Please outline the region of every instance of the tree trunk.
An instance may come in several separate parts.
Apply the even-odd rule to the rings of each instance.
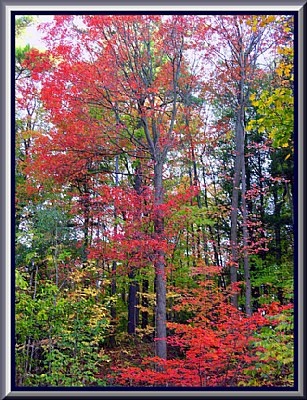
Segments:
[[[116,302],[112,299],[111,306],[111,315],[112,319],[111,324],[113,325],[113,329],[114,329],[110,336],[110,345],[112,348],[115,347],[116,343],[115,336],[115,329],[117,312],[116,311]],[[116,284],[116,280],[117,262],[113,260],[112,264],[111,275],[112,273],[111,282],[111,295],[112,297],[116,296],[116,290],[117,292]],[[119,158],[120,157],[116,156],[115,161],[116,174],[115,175],[115,186],[117,187],[119,184]],[[117,211],[115,206],[114,208],[114,233],[116,236],[117,232]]]
[[[138,317],[139,311],[137,307],[138,303],[138,298],[139,284],[137,280],[135,278],[135,272],[136,271],[132,270],[129,275],[129,279],[131,280],[129,285],[128,306],[128,334],[134,335],[136,333],[136,329],[138,324]]]
[[[146,295],[148,294],[149,284],[149,283],[148,279],[143,279],[142,284],[142,307],[147,308],[149,304],[148,303],[148,299]],[[141,325],[142,329],[146,329],[148,325],[148,312],[146,311],[142,311],[141,315],[142,317],[142,321]]]
[[[156,293],[156,313],[155,311],[156,338],[155,345],[156,355],[162,359],[167,359],[166,332],[166,287],[165,264],[165,255],[163,250],[157,250],[155,259]],[[156,238],[159,240],[163,239],[164,227],[163,214],[159,207],[163,202],[163,190],[162,171],[163,163],[161,160],[157,160],[154,169],[154,183],[155,195],[154,199],[156,210],[154,221],[154,230]]]
[[[128,308],[128,326],[127,328],[128,334],[135,334],[138,323],[139,315],[139,310],[137,306],[139,302],[138,296],[139,288],[139,282],[135,279],[136,275],[136,267],[132,265],[129,275],[130,282],[129,283]],[[135,167],[134,184],[134,189],[139,196],[141,195],[142,179],[141,171],[142,173],[141,163]],[[136,210],[136,217],[135,215],[136,220],[140,221],[142,217],[141,216],[140,210]],[[136,238],[138,238],[138,234],[136,234]]]
[[[111,316],[111,324],[113,328],[113,329],[110,336],[110,347],[113,348],[116,346],[115,333],[116,318],[117,314],[116,309],[116,303],[113,299],[111,303],[111,308],[110,312]],[[117,265],[116,261],[113,261],[112,264],[111,272],[112,276],[111,281],[111,295],[112,297],[116,295],[116,273]]]
[[[258,164],[259,178],[260,198],[260,210],[261,222],[264,227],[265,225],[265,210],[264,199],[263,188],[263,184],[262,177],[263,179],[262,167],[262,163],[260,151],[259,150],[258,157]],[[266,251],[260,251],[259,254],[262,260],[265,260],[266,256]],[[263,231],[261,231],[260,236],[263,240],[265,236]],[[253,240],[252,237],[251,240]]]
[[[243,119],[243,107],[241,107],[238,113],[236,123],[236,150],[234,170],[233,187],[232,193],[231,216],[231,236],[230,240],[231,244],[231,257],[232,255],[230,270],[230,275],[231,283],[237,283],[238,258],[238,252],[237,229],[238,206],[239,198],[239,194],[240,176],[242,168],[242,157],[243,155],[242,150],[244,150],[244,142]],[[236,307],[238,307],[238,294],[233,294],[231,300],[232,304]]]
[[[242,198],[243,220],[243,231],[244,261],[244,265],[245,289],[245,310],[248,316],[252,316],[251,303],[251,286],[250,273],[248,253],[248,248],[247,250],[248,242],[247,214],[246,193],[246,185],[245,162],[245,158],[243,152],[242,169]]]
[[[213,229],[211,225],[209,225],[209,230],[212,241],[214,253],[215,263],[216,266],[222,265],[221,264],[219,260],[218,248],[216,244],[216,237]],[[206,184],[205,173],[205,169],[203,166],[202,171],[204,187],[204,195],[205,205],[208,211],[208,197]],[[218,232],[217,239],[218,247],[219,245],[219,225],[217,222],[217,228]],[[205,243],[205,238],[203,239],[204,243],[204,251],[206,251],[207,247],[207,243]],[[216,194],[215,181],[214,184],[215,197],[216,199]],[[205,258],[206,265],[208,265],[208,263],[206,257]]]
[[[82,250],[82,258],[83,266],[86,267],[87,263],[88,256],[88,251],[87,249],[89,245],[89,238],[90,216],[90,194],[87,182],[85,181],[83,188],[84,189],[83,194],[84,197],[82,201],[83,201],[84,217],[84,228],[83,226],[84,240]]]
[[[280,263],[282,255],[281,244],[281,230],[280,221],[281,209],[282,201],[279,200],[278,195],[278,186],[275,184],[272,191],[273,192],[274,204],[274,221],[275,241],[275,245],[276,259],[277,263]]]

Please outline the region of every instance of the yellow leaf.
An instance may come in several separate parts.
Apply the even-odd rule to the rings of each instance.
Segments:
[[[282,76],[283,73],[281,69],[277,69],[276,71],[279,76]]]
[[[250,131],[252,129],[252,125],[250,124],[248,124],[245,129],[246,131]]]
[[[286,161],[288,158],[289,158],[291,154],[289,153],[285,158]]]
[[[262,125],[258,130],[259,133],[264,133],[265,131],[265,129]]]

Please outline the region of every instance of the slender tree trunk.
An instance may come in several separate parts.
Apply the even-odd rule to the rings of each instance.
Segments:
[[[156,336],[156,303],[155,303],[153,311],[153,321],[152,325],[155,327],[154,336]],[[154,280],[154,284],[153,282],[154,290],[155,297],[156,295],[157,289],[156,291],[157,286],[156,281],[157,283],[157,277],[155,273]]]
[[[237,223],[238,211],[239,193],[240,177],[242,169],[242,151],[244,148],[244,141],[243,122],[242,124],[243,116],[243,111],[241,107],[237,115],[236,126],[236,150],[234,170],[233,187],[232,193],[231,216],[231,236],[230,240],[231,244],[231,257],[232,255],[230,270],[230,275],[231,283],[237,283],[238,258],[238,243],[237,232],[238,234]],[[232,304],[236,307],[238,307],[238,295],[233,293],[231,300]]]
[[[210,235],[212,239],[214,253],[215,265],[218,266],[220,265],[218,250],[217,246],[216,245],[216,237],[213,229],[211,225],[209,225],[209,229]],[[202,170],[203,180],[205,189],[204,190],[204,197],[205,205],[208,211],[208,196],[207,192],[206,183],[205,169],[203,166]],[[206,251],[207,247],[207,236],[206,238],[204,234],[203,236],[204,247],[204,251]],[[217,224],[218,235],[217,239],[218,247],[219,245],[219,225]],[[207,265],[208,263],[207,256],[205,256],[205,261]],[[215,194],[216,194],[215,186],[214,182],[214,186]],[[204,229],[203,227],[203,231],[204,233]]]
[[[274,185],[273,188],[274,208],[274,221],[275,241],[276,260],[279,264],[281,259],[282,254],[281,245],[281,230],[280,221],[281,209],[282,201],[279,200],[278,195],[278,189],[277,185]]]
[[[197,229],[196,239],[197,243],[197,258],[200,259],[201,257],[201,252],[200,248],[201,242],[201,236],[203,240],[204,257],[205,259],[205,264],[207,265],[209,264],[208,253],[208,244],[207,236],[205,232],[205,228],[204,225],[199,226],[198,224]],[[197,168],[196,158],[193,143],[191,138],[191,151],[193,167],[193,172],[194,176],[193,179],[193,183],[195,186],[199,185],[199,180]],[[198,208],[201,209],[202,205],[201,198],[199,193],[198,192],[196,197]]]
[[[116,301],[112,300],[110,313],[112,319],[113,331],[110,336],[110,347],[114,348],[116,344],[115,337],[115,327],[117,314],[116,309]],[[116,280],[117,263],[118,262],[114,261],[112,262],[111,275],[112,275],[111,280],[111,295],[112,297],[116,296],[117,289]],[[115,186],[117,187],[119,183],[119,159],[118,154],[115,159]],[[117,234],[117,221],[116,223],[117,215],[117,211],[115,207],[114,208],[114,233]]]
[[[86,267],[88,251],[87,249],[89,245],[89,237],[90,217],[90,194],[87,182],[85,182],[83,187],[84,191],[83,193],[84,197],[83,203],[84,211],[84,226],[83,230],[84,234],[84,241],[82,251],[82,258],[83,266]]]
[[[261,178],[263,178],[262,167],[262,163],[260,151],[259,150],[258,157],[258,161],[259,180],[260,196],[260,210],[261,222],[264,226],[265,222],[265,210],[264,201],[263,186],[263,182]],[[265,260],[266,256],[266,251],[260,251],[260,253],[259,254],[262,260]],[[261,231],[260,235],[263,240],[265,236],[263,231]],[[249,211],[252,212],[252,211],[253,210]],[[252,237],[251,240],[253,240]]]
[[[166,330],[166,286],[165,263],[165,256],[164,251],[158,250],[156,253],[155,265],[156,283],[156,310],[155,314],[156,336],[156,355],[162,359],[167,359]],[[154,184],[155,196],[154,201],[157,208],[154,223],[154,229],[157,239],[162,239],[164,231],[164,224],[162,211],[158,208],[163,202],[163,189],[162,172],[163,164],[161,160],[157,160],[154,169]]]
[[[113,301],[112,299],[110,312],[111,318],[112,331],[110,337],[110,347],[113,348],[116,346],[115,334],[116,316],[117,318],[116,304],[114,300]],[[112,262],[111,272],[112,276],[111,281],[111,295],[112,297],[116,295],[117,290],[116,286],[116,273],[117,265],[116,260]]]
[[[249,82],[246,76],[247,68],[247,61],[255,44],[260,40],[260,36],[253,35],[248,46],[244,49],[243,40],[243,33],[236,19],[237,37],[237,57],[240,74],[240,79],[238,82],[238,89],[237,100],[238,108],[236,112],[236,124],[235,129],[236,153],[234,171],[232,198],[231,219],[231,248],[232,262],[230,270],[231,283],[237,283],[238,253],[238,241],[237,232],[238,226],[237,222],[239,194],[240,174],[242,171],[242,186],[244,185],[242,191],[246,190],[245,162],[244,157],[244,116],[245,102],[249,95]],[[248,258],[244,254],[244,265],[245,277],[249,276]],[[233,293],[232,300],[232,304],[236,307],[238,307],[238,295]],[[245,227],[243,227],[243,241],[247,241],[247,227],[244,222]],[[255,55],[251,61],[250,67],[254,68],[257,58]],[[243,209],[243,213],[246,212],[246,203],[244,203]],[[241,200],[245,202],[245,198]],[[244,196],[242,193],[242,199]]]
[[[196,243],[194,229],[194,224],[192,223],[193,224],[189,224],[191,232],[191,239],[192,257],[192,263],[194,269],[196,266]]]
[[[251,307],[251,289],[250,270],[249,265],[248,248],[247,250],[248,242],[247,214],[246,193],[246,185],[245,162],[245,158],[243,155],[242,166],[242,198],[243,220],[243,234],[244,256],[244,266],[245,288],[245,306],[247,315],[251,316],[252,312]]]
[[[139,288],[139,283],[136,278],[136,268],[132,266],[129,275],[130,282],[129,283],[128,308],[128,325],[127,329],[129,334],[135,334],[138,323],[139,315],[139,310],[137,306],[139,302],[138,296]],[[141,163],[135,168],[134,185],[134,189],[139,196],[141,195],[142,179],[142,172]],[[141,216],[140,210],[136,210],[136,214],[135,218],[140,221],[142,217]]]
[[[129,286],[128,305],[128,334],[134,335],[136,333],[136,329],[138,324],[138,319],[139,309],[137,308],[138,302],[138,298],[139,284],[137,280],[135,278],[135,271],[133,268],[129,275],[130,282]]]
[[[148,305],[148,300],[147,296],[149,287],[149,283],[148,279],[143,279],[142,284],[142,307],[147,308],[149,304]],[[148,325],[148,312],[143,310],[141,314],[142,318],[142,322],[141,325],[142,329],[146,329]]]

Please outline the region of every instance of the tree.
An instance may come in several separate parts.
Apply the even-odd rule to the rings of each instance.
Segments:
[[[191,37],[193,28],[193,17],[170,16],[162,20],[162,16],[94,16],[83,16],[84,30],[79,29],[72,16],[56,16],[54,26],[48,28],[49,51],[45,55],[55,60],[52,64],[58,63],[57,68],[53,67],[43,80],[42,96],[45,106],[53,113],[50,120],[56,127],[57,131],[53,135],[53,146],[57,137],[60,142],[61,148],[68,156],[68,143],[63,144],[63,131],[70,142],[71,151],[78,156],[77,166],[80,162],[80,150],[85,156],[83,163],[86,163],[89,156],[101,160],[102,154],[109,158],[112,154],[126,153],[138,159],[138,148],[146,152],[146,157],[152,161],[153,175],[152,180],[154,191],[154,235],[157,240],[163,240],[164,233],[163,210],[164,201],[163,170],[170,149],[176,144],[176,122],[181,89],[180,85],[181,75],[184,63],[184,55],[189,45],[185,37],[187,32]],[[158,357],[166,358],[166,290],[165,255],[163,249],[157,249],[154,258],[154,264],[156,275],[156,350]],[[84,141],[82,151],[76,138],[82,133],[83,139],[86,135],[92,143]],[[58,41],[54,41],[55,37],[61,38],[62,29],[70,28],[66,36]],[[103,121],[92,112],[93,106],[103,117]],[[48,156],[48,163],[54,163],[54,157]],[[77,161],[67,162],[75,168]],[[72,173],[66,169],[62,172],[67,175]],[[68,44],[67,38],[76,38]],[[74,130],[78,120],[78,133]],[[184,29],[191,23],[192,28]],[[98,145],[98,138],[103,141]],[[72,142],[74,136],[76,141]]]
[[[235,135],[235,151],[231,210],[231,230],[230,239],[232,256],[230,270],[231,282],[236,284],[238,269],[238,218],[240,183],[242,183],[242,212],[243,216],[244,268],[246,291],[246,313],[251,314],[251,290],[249,264],[247,250],[248,243],[246,195],[245,154],[245,111],[248,104],[250,91],[252,87],[254,74],[259,72],[257,66],[257,61],[261,54],[268,52],[273,43],[272,40],[279,40],[274,24],[275,16],[246,16],[242,15],[228,17],[217,17],[213,18],[211,29],[217,38],[217,43],[214,47],[213,54],[219,58],[218,73],[218,82],[223,82],[225,92],[228,97],[233,114],[232,118]],[[235,293],[231,302],[238,307],[238,297]]]

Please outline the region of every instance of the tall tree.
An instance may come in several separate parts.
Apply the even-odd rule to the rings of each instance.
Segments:
[[[253,78],[258,72],[257,61],[265,52],[269,56],[269,52],[274,40],[278,40],[278,33],[275,28],[275,16],[260,16],[237,15],[224,18],[220,16],[213,18],[211,28],[217,39],[217,43],[213,48],[213,53],[219,60],[215,73],[218,73],[219,77],[223,81],[224,89],[233,112],[232,120],[235,137],[235,148],[233,182],[231,206],[231,232],[230,236],[231,256],[230,276],[232,283],[236,283],[239,263],[238,244],[238,219],[240,184],[242,184],[242,199],[246,187],[245,162],[245,111],[249,101],[250,91],[254,85]],[[246,312],[251,314],[250,297],[251,289],[250,284],[248,255],[245,250],[243,255],[246,290]],[[246,227],[247,223],[247,215],[246,200],[242,201],[243,212],[243,242],[246,250],[248,240]],[[232,303],[238,308],[238,296],[236,292],[232,297]]]
[[[86,131],[95,144],[89,151],[87,141],[82,151],[93,153],[99,158],[103,153],[109,155],[123,152],[137,157],[137,149],[143,149],[151,161],[153,170],[152,182],[154,190],[154,234],[157,241],[163,241],[164,232],[163,209],[164,200],[163,169],[170,149],[176,144],[176,121],[180,96],[180,76],[184,63],[184,55],[189,45],[185,38],[193,33],[193,18],[178,16],[115,16],[82,16],[83,28],[78,28],[77,20],[70,16],[56,16],[54,24],[46,28],[50,56],[59,64],[43,79],[42,96],[46,107],[52,111],[51,122],[56,125],[58,131],[64,130],[70,134],[69,140],[80,133],[74,133],[77,120],[79,132]],[[159,357],[166,358],[166,288],[165,255],[161,247],[155,250],[154,265],[156,276],[156,352]],[[91,106],[102,111],[103,123],[89,112]],[[97,145],[97,138],[102,138],[101,131],[104,137],[101,149]],[[71,143],[72,149],[79,151],[79,142]],[[65,29],[65,37],[61,34]]]

